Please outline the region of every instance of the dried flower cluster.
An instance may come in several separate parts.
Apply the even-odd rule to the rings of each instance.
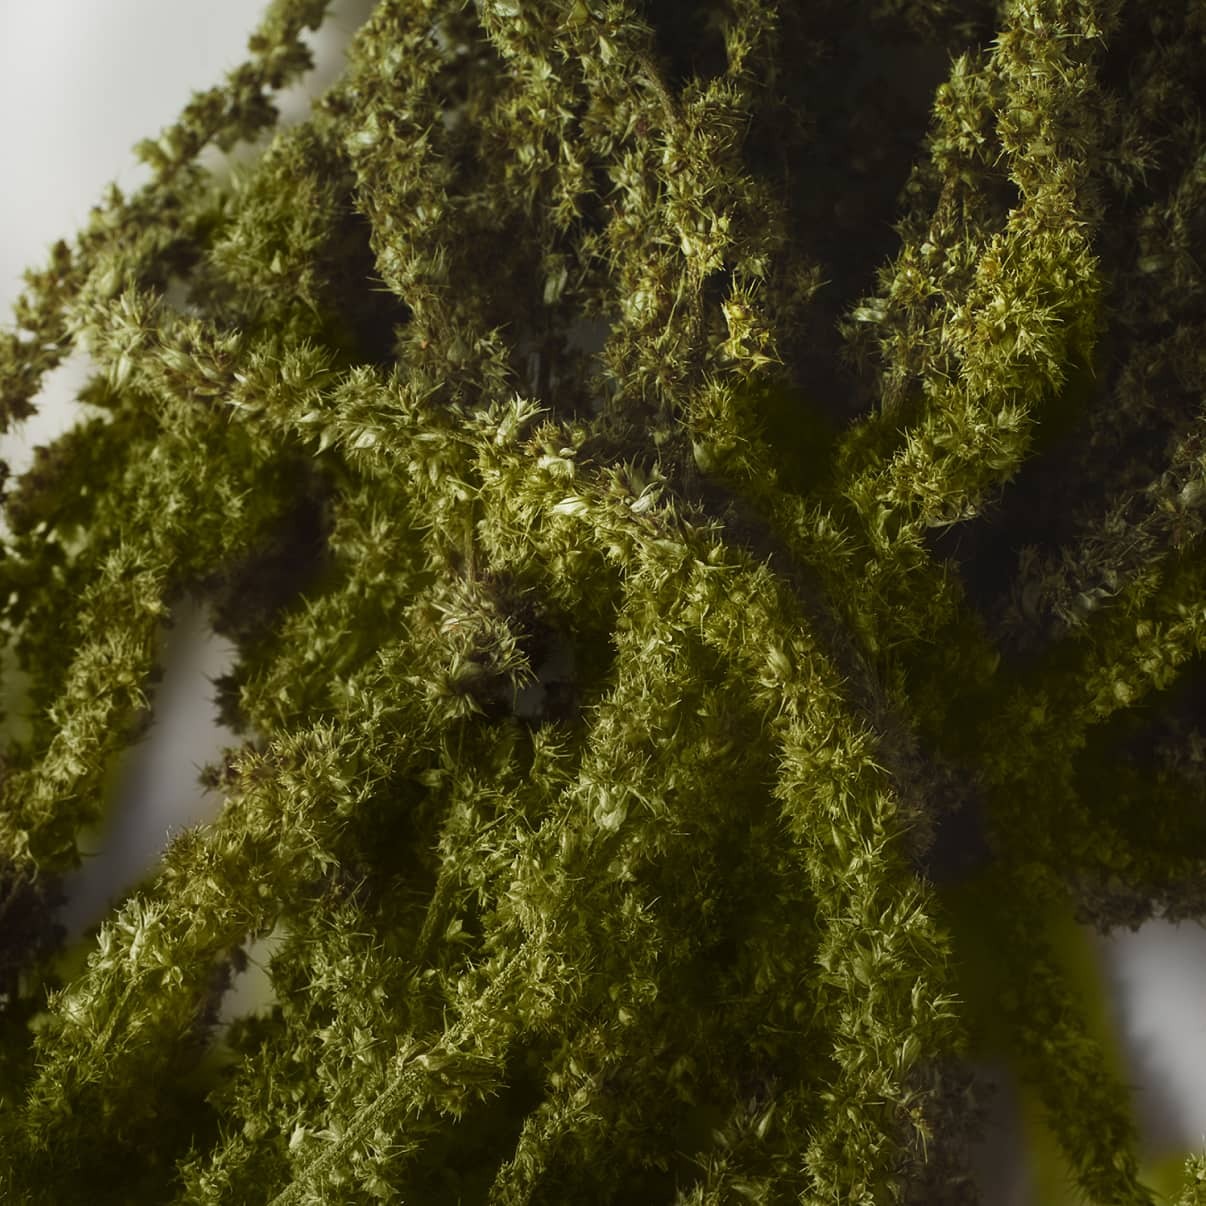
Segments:
[[[112,186],[74,243],[59,242],[0,333],[0,426],[30,417],[43,377],[79,344],[100,369],[79,396],[83,419],[8,490],[0,625],[32,683],[33,734],[4,749],[0,790],[0,1190],[17,1203],[778,1203],[960,1205],[977,1201],[966,1163],[979,1105],[968,1053],[991,1030],[1039,1097],[1079,1190],[1109,1206],[1150,1205],[1125,1092],[1044,934],[1053,910],[1108,927],[1205,913],[1206,417],[1206,4],[1201,0],[882,0],[862,5],[754,0],[382,0],[353,42],[343,78],[226,186],[196,163],[207,144],[229,149],[276,123],[271,93],[306,71],[326,0],[272,0],[241,67],[138,151],[154,178],[129,198]],[[144,728],[159,627],[186,593],[206,597],[239,658],[217,701],[234,732],[257,734],[202,777],[225,800],[219,819],[176,836],[155,879],[105,920],[78,975],[56,964],[58,879],[78,864],[77,834],[99,817],[105,768]],[[217,1007],[248,941],[279,928],[271,1011],[216,1032]],[[991,1011],[965,985],[948,904],[976,871],[995,961]],[[556,649],[573,665],[532,707],[517,704]],[[1206,1153],[1188,1161],[1180,1206],[1206,1204]],[[592,321],[608,330],[593,360],[572,339]]]

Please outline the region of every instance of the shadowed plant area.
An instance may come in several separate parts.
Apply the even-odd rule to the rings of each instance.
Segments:
[[[271,0],[242,66],[136,151],[154,177],[130,197],[112,185],[82,230],[35,269],[0,339],[0,426],[9,431],[34,414],[42,378],[79,345],[95,360],[83,420],[6,487],[0,626],[31,692],[32,731],[0,760],[0,1198],[32,1203],[766,1204],[964,1206],[980,1201],[969,1164],[988,1096],[970,1069],[986,1053],[1004,1058],[1037,1103],[1075,1191],[1104,1206],[1155,1206],[1126,1083],[1065,957],[1068,919],[1109,928],[1206,914],[1206,787],[1201,699],[1206,631],[1206,306],[1206,2],[1135,1],[381,0],[352,41],[345,74],[256,160],[220,184],[197,161],[276,127],[272,95],[313,65],[302,35],[328,17],[324,0]],[[224,723],[248,739],[202,777],[224,800],[218,819],[177,833],[155,874],[110,912],[83,961],[65,961],[55,915],[83,833],[102,819],[106,765],[142,733],[159,627],[186,596],[204,598],[238,654],[215,699]],[[276,932],[272,1011],[216,1026],[245,942]],[[1206,1151],[1184,1163],[1177,1206],[1206,1206]],[[590,322],[606,332],[600,347],[573,342]]]

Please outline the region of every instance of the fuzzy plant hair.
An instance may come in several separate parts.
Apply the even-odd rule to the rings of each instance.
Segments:
[[[0,332],[0,428],[11,431],[34,413],[43,376],[79,347],[94,361],[75,425],[6,488],[0,626],[30,689],[31,733],[3,747],[0,782],[0,1196],[13,1203],[442,1204],[965,1206],[978,1200],[967,1157],[985,1106],[972,1055],[993,1044],[1037,1098],[1077,1191],[1104,1206],[1152,1206],[1126,1089],[1049,937],[1060,911],[1101,929],[1206,915],[1206,448],[1206,2],[1191,0],[378,0],[334,86],[227,181],[197,163],[275,128],[273,93],[306,72],[327,0],[271,0],[241,66],[136,151],[152,179],[128,197],[111,185],[79,234],[56,243]],[[214,703],[241,743],[201,777],[223,800],[216,819],[175,834],[154,874],[111,910],[70,968],[56,916],[82,831],[101,819],[105,769],[146,730],[159,631],[188,600],[204,600],[238,656]],[[250,941],[276,931],[271,1007],[219,1028],[217,1010]],[[1206,1153],[1183,1162],[1180,1206],[1206,1204]],[[962,891],[976,892],[976,934],[955,920]]]

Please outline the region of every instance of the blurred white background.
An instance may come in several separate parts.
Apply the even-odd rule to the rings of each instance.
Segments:
[[[0,196],[0,321],[10,325],[24,267],[42,267],[52,243],[81,229],[110,179],[128,194],[150,178],[130,148],[174,120],[193,93],[211,86],[247,58],[246,43],[263,6],[252,0],[50,0],[39,3],[10,1],[0,6],[0,160],[8,166]],[[169,832],[212,816],[220,798],[202,795],[196,770],[239,739],[214,723],[211,679],[229,670],[230,651],[209,632],[201,609],[181,610],[164,636],[165,678],[153,694],[156,723],[145,741],[128,752],[114,772],[116,807],[110,823],[90,839],[95,852],[69,884],[71,897],[64,919],[77,939],[153,867]],[[1148,1158],[1182,1153],[1206,1143],[1206,928],[1150,924],[1138,932],[1091,940],[1109,1013],[1125,1053]],[[1075,1198],[1043,1184],[1027,1151],[1015,1092],[1006,1069],[985,1069],[1001,1080],[986,1142],[977,1152],[977,1176],[986,1206],[1053,1206]],[[76,421],[75,393],[89,374],[87,356],[79,353],[48,378],[34,419],[0,439],[0,453],[17,476],[31,464],[33,446],[49,442]],[[340,74],[347,42],[372,9],[374,0],[336,0],[323,30],[308,35],[318,66],[301,84],[278,97],[286,125],[306,118],[311,100]],[[265,1001],[265,981],[254,967],[237,982],[223,1012],[228,1018]],[[21,679],[6,650],[2,690],[12,733],[22,732]],[[228,157],[209,147],[202,162],[221,173]],[[234,152],[240,160],[255,154],[267,141]]]

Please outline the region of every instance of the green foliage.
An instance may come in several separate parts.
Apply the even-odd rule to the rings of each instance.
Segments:
[[[987,1049],[1011,1061],[1078,1191],[1102,1204],[1154,1201],[1113,1049],[1078,989],[1067,919],[1110,926],[1203,914],[1202,735],[1194,721],[1206,622],[1202,526],[1202,243],[1201,4],[1013,0],[1001,5],[777,5],[769,1],[451,5],[381,0],[350,48],[345,76],[226,188],[208,179],[195,158],[273,125],[275,92],[311,65],[301,34],[327,14],[316,0],[274,0],[227,85],[196,96],[175,126],[136,147],[155,177],[129,199],[112,186],[74,243],[58,242],[0,335],[0,422],[6,430],[32,415],[42,377],[78,344],[96,361],[83,424],[45,450],[7,494],[0,625],[31,685],[32,734],[4,750],[0,788],[0,1188],[15,1201],[372,1202],[974,1203],[967,1158],[978,1106],[968,1060]],[[247,739],[200,776],[225,802],[216,821],[175,835],[154,876],[109,916],[73,965],[53,924],[58,878],[79,864],[78,835],[100,818],[107,765],[143,729],[160,625],[187,594],[207,598],[238,659],[215,699],[221,720]],[[248,939],[277,931],[272,1010],[216,1033],[217,1010]],[[570,346],[582,318],[610,326],[597,357]],[[1202,1200],[1200,1155],[1185,1164],[1184,1206]],[[188,314],[168,304],[170,278],[187,283]]]

